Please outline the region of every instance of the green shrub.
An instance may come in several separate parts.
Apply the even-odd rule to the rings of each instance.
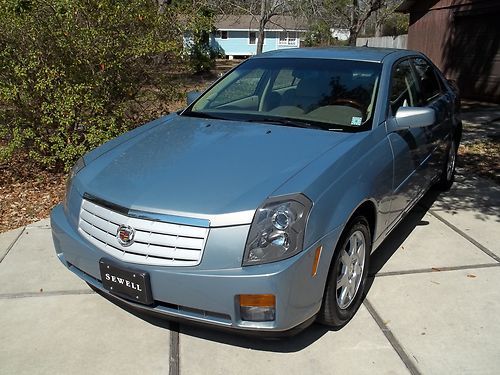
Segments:
[[[348,45],[348,41],[339,40],[333,37],[331,28],[330,24],[323,21],[316,21],[312,23],[311,22],[309,30],[305,35],[303,43],[304,47],[315,47],[338,46],[344,46]]]
[[[213,13],[202,5],[195,11],[191,10],[193,17],[185,23],[185,46],[184,57],[186,58],[190,68],[193,73],[201,73],[206,72],[215,67],[215,59],[221,56],[221,52],[215,49],[210,46],[210,31],[215,32],[213,16]],[[179,9],[184,12],[189,12],[185,5],[179,5]]]
[[[140,106],[151,94],[166,99],[176,94],[168,78],[169,70],[174,68],[182,48],[181,32],[178,26],[178,17],[175,11],[159,11],[157,3],[150,0],[131,0],[124,2],[109,0],[38,0],[0,0],[0,136],[0,161],[11,157],[19,151],[27,153],[29,157],[48,168],[68,169],[80,155],[123,132],[147,120],[150,115]]]

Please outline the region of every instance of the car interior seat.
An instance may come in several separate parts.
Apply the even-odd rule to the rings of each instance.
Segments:
[[[321,76],[318,72],[313,73],[307,72],[307,74],[303,74],[302,72],[294,72],[294,75],[301,80],[298,82],[296,89],[285,92],[281,99],[280,106],[295,106],[307,113],[309,111],[319,106],[325,95],[325,83]]]

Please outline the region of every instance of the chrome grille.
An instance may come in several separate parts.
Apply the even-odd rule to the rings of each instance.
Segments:
[[[116,258],[126,262],[149,265],[168,266],[194,266],[200,263],[207,238],[209,228],[170,223],[150,220],[128,216],[87,200],[83,199],[80,211],[79,222],[79,233],[95,246]],[[119,225],[128,225],[135,229],[134,241],[130,246],[124,247],[119,243],[116,236]]]

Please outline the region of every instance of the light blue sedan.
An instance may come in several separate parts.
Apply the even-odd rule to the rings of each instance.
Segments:
[[[108,142],[81,158],[71,171],[65,202],[54,209],[51,218],[56,253],[64,265],[100,293],[140,310],[167,317],[241,331],[275,334],[297,330],[316,320],[339,329],[353,317],[364,296],[370,255],[433,184],[449,189],[453,181],[457,149],[462,134],[457,91],[425,56],[414,51],[364,48],[294,49],[270,52],[249,59],[221,78],[199,97],[191,92],[187,109],[156,120]]]

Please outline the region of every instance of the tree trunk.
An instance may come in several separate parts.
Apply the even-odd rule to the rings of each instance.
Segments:
[[[256,54],[261,54],[263,51],[263,47],[265,35],[264,32],[264,28],[259,27],[259,30],[257,38],[257,43]]]
[[[356,45],[356,41],[357,35],[359,31],[358,29],[359,13],[358,15],[359,9],[359,4],[358,0],[353,0],[352,5],[351,20],[349,29],[350,33],[349,37],[348,42],[350,46],[354,46]]]
[[[256,54],[261,54],[263,51],[263,47],[265,36],[265,26],[267,22],[267,14],[266,10],[267,7],[266,0],[261,0],[261,9],[259,23],[259,30],[257,36],[257,41]]]
[[[381,19],[380,18],[379,11],[376,11],[375,14],[375,37],[381,37],[383,33],[383,23]]]

